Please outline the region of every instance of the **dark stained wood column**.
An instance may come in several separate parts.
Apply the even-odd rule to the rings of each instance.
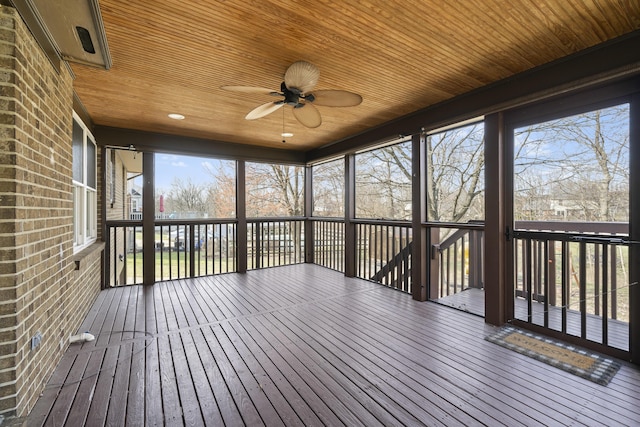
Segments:
[[[640,242],[640,94],[636,93],[631,97],[630,112],[630,163],[629,167],[630,177],[630,202],[629,237],[632,242]],[[631,361],[636,364],[640,364],[640,244],[632,243],[629,248],[629,263],[630,327],[629,333]]]
[[[314,254],[314,246],[315,240],[313,222],[309,219],[313,213],[313,168],[308,165],[305,168],[304,210],[304,214],[306,218],[304,222],[304,234],[305,238],[304,243],[304,261],[307,263],[315,263]]]
[[[485,255],[484,265],[485,279],[485,321],[490,324],[497,325],[503,324],[512,317],[513,307],[512,300],[509,296],[508,273],[511,269],[509,263],[511,256],[509,249],[510,242],[506,240],[505,231],[511,223],[512,214],[511,187],[512,177],[511,168],[506,163],[511,162],[504,126],[504,117],[502,112],[485,116]]]
[[[348,277],[354,277],[356,273],[356,258],[355,254],[356,248],[356,229],[353,221],[355,218],[355,154],[350,154],[345,157],[345,235],[345,275]]]
[[[242,160],[238,160],[236,163],[236,199],[237,237],[236,253],[237,261],[237,272],[242,273],[246,273],[247,269],[247,229],[246,206],[246,163]]]
[[[422,222],[426,220],[426,191],[424,182],[426,154],[423,134],[414,134],[412,137],[412,237],[413,241],[412,254],[412,269],[411,273],[412,285],[412,298],[419,301],[425,301],[427,297],[428,263],[429,252],[426,247],[428,240],[426,234],[426,229],[422,227]],[[436,282],[433,286],[437,286]]]
[[[143,284],[152,286],[155,282],[155,196],[154,173],[154,153],[148,152],[143,152],[143,194],[142,198],[143,210],[142,214],[143,226]]]

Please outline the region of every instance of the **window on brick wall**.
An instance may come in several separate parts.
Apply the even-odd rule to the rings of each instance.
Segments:
[[[96,151],[96,145],[93,137],[81,119],[74,112],[73,119],[72,150],[73,154],[73,194],[74,252],[79,251],[96,240],[97,230]]]

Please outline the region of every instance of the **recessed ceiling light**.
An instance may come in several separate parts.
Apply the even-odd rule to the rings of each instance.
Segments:
[[[174,113],[170,113],[169,115],[168,113],[168,117],[175,120],[184,120],[185,118],[185,116],[181,114]]]
[[[281,135],[281,136],[286,138],[287,137],[292,137],[293,135],[293,133],[287,132],[283,132]]]

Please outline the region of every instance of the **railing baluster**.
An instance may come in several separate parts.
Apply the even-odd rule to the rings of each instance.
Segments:
[[[585,339],[587,331],[586,318],[587,311],[586,304],[586,280],[587,276],[586,271],[586,242],[582,241],[579,244],[579,295],[580,303],[579,303],[581,327],[581,338]]]
[[[608,266],[608,255],[610,247],[615,248],[615,246],[611,245],[603,244],[602,255],[602,344],[608,345],[608,273],[609,275]],[[615,276],[615,269],[613,273]]]
[[[569,242],[563,241],[562,244],[562,252],[561,256],[562,262],[562,282],[561,286],[562,294],[562,320],[561,333],[567,333],[567,308],[570,298],[570,282],[571,278],[570,265],[570,247]]]
[[[618,319],[617,312],[617,274],[615,274],[617,267],[617,255],[616,246],[612,246],[611,255],[611,271],[612,271],[610,288],[611,290],[611,319]]]
[[[600,304],[601,300],[600,295],[600,245],[594,243],[594,306],[594,315],[600,315]]]
[[[548,299],[549,291],[549,265],[548,261],[549,257],[549,249],[548,241],[543,242],[539,242],[542,246],[544,252],[543,255],[543,261],[544,265],[541,266],[543,270],[544,302],[544,327],[547,328],[549,327],[549,297]]]
[[[527,304],[527,321],[532,323],[533,319],[532,293],[532,252],[532,239],[525,239],[525,260],[526,280],[524,286]]]

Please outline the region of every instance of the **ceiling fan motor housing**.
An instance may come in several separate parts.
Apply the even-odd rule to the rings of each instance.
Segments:
[[[286,86],[285,82],[282,82],[281,87],[282,92],[285,98],[284,103],[293,107],[296,108],[302,105],[300,102],[301,92],[298,88],[292,87],[290,88]]]

